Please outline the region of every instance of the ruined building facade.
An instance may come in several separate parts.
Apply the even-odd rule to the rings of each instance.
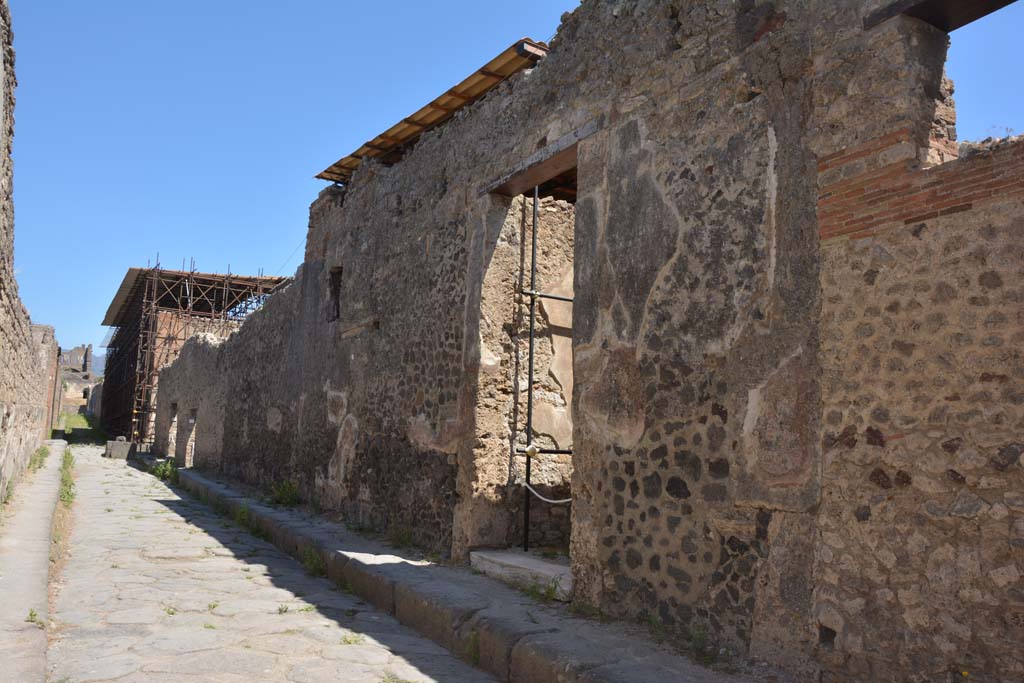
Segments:
[[[156,412],[159,371],[176,359],[184,343],[194,335],[203,334],[223,338],[231,334],[247,315],[258,308],[272,291],[284,283],[285,278],[206,273],[162,269],[159,265],[152,268],[130,268],[110,304],[102,324],[113,328],[107,350],[99,412],[104,430],[112,437],[121,436],[139,444],[151,444],[154,438],[153,425]],[[82,394],[86,400],[82,410],[88,410],[90,395]]]
[[[14,127],[15,77],[10,14],[6,0],[0,0],[0,48],[2,68],[0,75],[0,179],[0,500],[4,499],[14,481],[23,471],[30,456],[44,438],[48,438],[54,403],[58,348],[52,327],[33,325],[19,296],[14,271],[13,249],[14,245],[13,168],[11,156]]]
[[[565,19],[547,54],[394,155],[360,162],[345,183],[325,189],[311,207],[304,263],[294,279],[226,341],[193,338],[161,377],[155,446],[182,459],[187,438],[196,466],[261,485],[293,480],[306,498],[363,526],[409,528],[417,542],[463,561],[473,548],[514,546],[522,540],[525,271],[530,260],[534,185],[539,186],[537,288],[572,296],[572,304],[539,303],[536,340],[535,441],[572,455],[534,458],[539,492],[573,501],[563,514],[534,499],[540,544],[569,542],[577,603],[614,616],[657,623],[682,637],[699,631],[744,654],[770,661],[812,681],[938,681],[964,670],[985,681],[1024,679],[1024,497],[1023,446],[1024,143],[1009,141],[958,159],[951,87],[943,72],[949,30],[974,17],[943,15],[943,3],[833,0],[759,2],[587,1]]]
[[[102,379],[94,373],[92,344],[88,345],[80,345],[70,349],[61,349],[58,364],[60,374],[58,381],[60,385],[58,407],[59,414],[55,415],[54,426],[58,426],[60,413],[98,415],[98,411],[94,411],[90,408],[91,400]]]

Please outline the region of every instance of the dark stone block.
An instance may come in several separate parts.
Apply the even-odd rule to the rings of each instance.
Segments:
[[[660,496],[662,491],[662,483],[661,476],[656,472],[648,476],[643,478],[643,487],[644,495],[648,498],[656,498]]]
[[[1016,464],[1020,461],[1021,455],[1024,451],[1024,444],[1016,442],[1012,442],[1001,447],[996,455],[990,461],[993,467],[999,471],[1003,471]]]
[[[685,499],[690,497],[691,493],[687,484],[684,480],[678,477],[670,477],[666,485],[665,489],[668,494],[674,498],[679,499]]]
[[[880,468],[876,468],[869,474],[869,480],[878,487],[884,489],[891,489],[893,485],[891,480],[887,473]]]

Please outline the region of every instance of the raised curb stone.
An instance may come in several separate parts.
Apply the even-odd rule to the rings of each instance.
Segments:
[[[180,485],[219,510],[232,511],[245,506],[252,523],[265,531],[277,546],[300,559],[309,547],[324,559],[328,577],[469,662],[509,683],[537,683],[675,681],[691,683],[751,683],[755,679],[707,670],[643,638],[639,630],[624,624],[601,624],[567,615],[565,611],[537,602],[498,581],[458,568],[443,567],[405,559],[385,544],[351,532],[342,526],[296,510],[280,510],[251,500],[193,470],[179,470]]]

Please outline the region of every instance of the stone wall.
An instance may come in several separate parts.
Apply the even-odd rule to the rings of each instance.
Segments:
[[[11,155],[14,127],[14,92],[16,84],[10,15],[6,0],[0,0],[0,52],[2,56],[0,126],[0,500],[4,499],[15,479],[22,473],[30,455],[49,434],[58,348],[52,328],[32,324],[19,296],[14,274],[13,248],[14,244],[13,169]]]
[[[75,369],[84,373],[91,373],[93,356],[92,345],[80,345],[70,349],[61,349],[60,358],[60,362],[61,366],[69,369]]]
[[[513,169],[576,144],[578,199],[573,210],[549,201],[542,284],[573,292],[571,393],[555,371],[566,338],[552,333],[568,312],[544,309],[541,324],[541,403],[570,412],[573,459],[538,475],[555,487],[571,475],[571,554],[577,603],[779,664],[807,680],[935,681],[969,663],[980,677],[1020,671],[1020,655],[1006,643],[1021,637],[1019,462],[1020,405],[1020,231],[1017,150],[955,161],[951,87],[943,73],[947,34],[902,15],[865,31],[863,17],[882,1],[588,2],[564,19],[547,57],[422,139],[393,167],[365,160],[347,188],[326,188],[311,208],[305,260],[294,281],[222,345],[192,342],[162,375],[156,436],[164,449],[175,413],[176,450],[182,449],[181,417],[196,410],[195,464],[266,486],[293,480],[306,498],[361,525],[410,532],[417,542],[462,559],[473,547],[512,544],[521,532],[511,430],[522,404],[522,308],[514,302],[528,201],[486,192]],[[956,618],[956,605],[971,604],[974,615]]]
[[[1024,545],[1024,477],[1019,460],[1024,449],[1024,245],[1024,140],[976,151],[968,158],[919,172],[897,162],[884,166],[900,143],[898,135],[847,150],[839,158],[823,161],[822,358],[825,436],[822,503],[816,518],[820,541],[815,560],[815,611],[827,680],[860,681],[892,671],[916,672],[913,680],[934,681],[961,670],[980,680],[1024,679],[1024,659],[1015,645],[1024,637],[1024,587],[1021,549]],[[858,157],[860,173],[830,184],[829,170]],[[869,207],[857,187],[873,199]],[[859,217],[841,222],[842,213]]]

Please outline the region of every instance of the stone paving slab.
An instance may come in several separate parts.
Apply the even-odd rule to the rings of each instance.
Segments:
[[[47,664],[49,681],[67,683],[196,681],[220,683],[287,682],[417,683],[443,681],[483,683],[495,680],[356,596],[340,590],[327,579],[311,576],[300,563],[193,498],[182,498],[157,479],[121,462],[102,458],[100,448],[76,447],[78,495],[74,507],[69,559],[53,589],[56,594]],[[20,681],[44,680],[39,677],[10,679]]]
[[[180,485],[225,514],[247,517],[281,548],[300,559],[315,551],[322,558],[330,578],[369,602],[502,681],[517,683],[638,683],[663,682],[702,683],[770,683],[788,680],[780,674],[764,670],[741,676],[707,670],[676,653],[645,638],[641,629],[621,623],[604,623],[572,616],[566,607],[542,603],[498,581],[461,568],[443,567],[424,560],[410,559],[384,543],[349,530],[342,525],[297,509],[284,509],[267,505],[245,496],[224,482],[216,481],[193,470],[179,470]]]
[[[47,589],[53,515],[59,496],[60,465],[66,442],[57,440],[45,442],[51,451],[42,468],[28,475],[16,485],[0,533],[0,644],[0,679],[14,681],[43,681],[46,664],[46,639],[45,626],[49,619]],[[25,621],[31,609],[36,614],[36,622]]]

